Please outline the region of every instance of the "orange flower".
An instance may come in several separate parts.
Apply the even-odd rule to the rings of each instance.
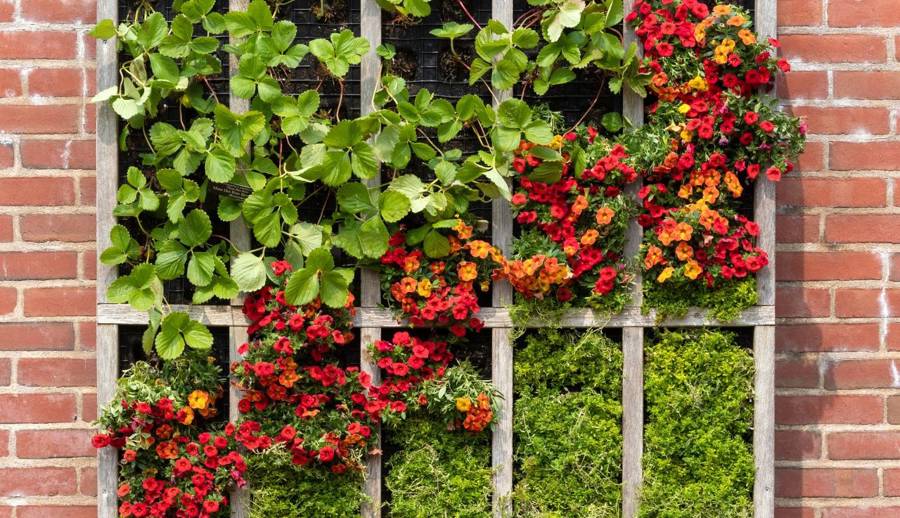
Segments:
[[[755,36],[753,32],[748,29],[743,29],[739,31],[738,35],[744,44],[748,46],[753,44],[757,41]]]
[[[726,186],[732,195],[736,198],[742,196],[743,189],[737,176],[731,171],[727,171],[725,175],[724,182]]]
[[[429,297],[432,292],[432,284],[430,280],[425,277],[418,282],[417,287],[417,292],[420,296],[425,297]]]
[[[278,379],[280,384],[285,387],[289,388],[301,378],[294,370],[286,370],[280,375]]]
[[[468,243],[468,247],[471,255],[476,258],[483,259],[487,257],[490,252],[492,248],[490,244],[482,240],[475,240]]]
[[[705,229],[710,230],[712,226],[719,217],[719,215],[717,211],[711,209],[707,209],[702,212],[699,221],[700,223]]]
[[[455,404],[458,411],[463,412],[468,412],[472,407],[472,402],[470,398],[466,396],[457,398]]]
[[[676,248],[676,255],[680,261],[685,261],[693,257],[693,248],[685,242],[681,242]]]
[[[578,216],[588,207],[588,203],[587,198],[583,195],[578,195],[575,201],[572,206],[571,211],[574,216]]]
[[[404,277],[400,282],[401,288],[403,293],[412,293],[416,291],[418,283],[414,278],[410,277]]]
[[[692,236],[693,228],[690,224],[686,223],[679,223],[675,230],[675,239],[682,241],[686,241],[690,240]]]
[[[605,225],[610,224],[615,214],[615,211],[608,207],[601,207],[598,211],[596,215],[596,220],[599,225]]]
[[[727,25],[735,27],[739,27],[743,25],[746,21],[744,17],[740,15],[734,15],[727,21]]]
[[[713,16],[720,16],[727,15],[731,13],[731,5],[720,4],[713,7]]]
[[[585,246],[590,246],[595,243],[599,236],[599,232],[594,229],[589,229],[581,236],[580,243]]]
[[[198,410],[203,410],[208,406],[210,399],[209,395],[206,391],[200,390],[194,390],[188,397],[189,407]]]
[[[460,239],[466,240],[471,238],[473,230],[472,226],[467,225],[460,219],[457,224],[457,225],[453,227],[453,230],[456,231]]]
[[[191,425],[193,421],[195,416],[193,410],[189,407],[183,407],[179,413],[179,422],[187,426]]]
[[[419,269],[420,263],[417,257],[413,255],[408,255],[404,260],[403,266],[403,270],[407,273],[411,273]]]
[[[715,203],[719,196],[719,191],[716,187],[712,186],[707,186],[703,191],[703,200],[708,203]]]
[[[685,266],[684,272],[685,276],[692,280],[696,279],[702,272],[702,268],[699,263],[694,260],[689,260]]]
[[[684,183],[680,188],[677,194],[680,198],[684,199],[688,199],[692,195],[693,189],[688,183]]]
[[[165,441],[159,443],[156,448],[157,454],[160,458],[170,460],[174,459],[178,457],[178,448],[177,444],[173,441]]]
[[[644,260],[645,269],[649,269],[648,270],[654,266],[663,262],[662,251],[660,248],[654,245],[650,245],[647,250]]]
[[[475,263],[466,261],[461,261],[458,267],[458,275],[461,281],[466,282],[472,281],[477,278],[477,267]]]

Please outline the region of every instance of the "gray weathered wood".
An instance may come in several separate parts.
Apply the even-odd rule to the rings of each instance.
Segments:
[[[757,273],[758,305],[774,305],[775,294],[775,184],[763,176],[755,182],[754,219],[759,224],[760,234],[758,238],[758,245],[768,254],[769,264]],[[755,0],[755,28],[761,40],[777,37],[777,0]]]
[[[492,381],[502,398],[501,408],[493,430],[492,441],[493,490],[493,513],[496,518],[512,517],[513,457],[513,414],[514,410],[513,389],[513,349],[508,328],[494,328],[492,332],[492,354],[491,358],[492,374]]]
[[[371,113],[374,109],[373,98],[379,84],[381,63],[374,49],[381,43],[381,9],[374,0],[359,0],[361,14],[360,36],[366,38],[370,43],[370,50],[362,59],[360,65],[360,109],[362,114]],[[379,442],[370,445],[370,450],[378,453],[368,455],[364,485],[364,491],[368,499],[363,505],[361,510],[363,518],[377,518],[381,516],[382,457],[380,453],[381,445],[379,428]],[[381,329],[377,326],[370,326],[366,318],[360,320],[360,369],[371,375],[374,383],[380,383],[380,370],[368,353],[367,345],[381,338]],[[379,276],[377,272],[368,268],[361,270],[360,305],[365,308],[375,308],[379,305],[381,297]],[[370,189],[378,189],[382,180],[380,173],[366,182]]]
[[[623,410],[622,428],[623,438],[622,477],[622,510],[623,518],[633,518],[638,517],[639,501],[642,478],[643,426],[643,351],[644,329],[640,327],[625,327],[623,331],[623,353],[624,357],[623,368],[622,398]]]
[[[754,335],[755,384],[754,389],[754,434],[753,441],[755,465],[754,504],[756,518],[771,518],[774,514],[774,409],[775,405],[774,388],[774,358],[775,326],[757,326]]]
[[[110,245],[109,232],[116,222],[112,212],[116,202],[118,164],[117,127],[117,116],[107,103],[97,104],[96,125],[96,217],[97,249],[102,251]],[[97,406],[98,415],[104,406],[113,399],[118,373],[118,327],[114,325],[96,325]],[[97,518],[113,518],[117,516],[117,451],[111,448],[104,448],[97,453]],[[98,91],[118,84],[116,39],[104,41],[96,40],[96,82]],[[116,278],[116,267],[102,265],[98,260],[97,269],[96,297],[99,304],[107,301],[106,292],[108,286]],[[97,20],[117,19],[118,12],[116,0],[97,0]]]
[[[170,305],[171,311],[180,311],[187,312],[192,318],[208,326],[219,327],[226,327],[234,325],[245,326],[246,323],[239,307],[224,305],[217,306],[205,305]],[[125,304],[100,304],[97,308],[97,324],[143,325],[147,323],[147,313],[138,311]]]
[[[623,88],[623,116],[635,129],[643,125],[644,99],[628,88]],[[642,239],[643,230],[636,220],[632,219],[629,224],[626,234],[625,257],[630,258],[638,256]],[[643,292],[642,287],[642,278],[640,269],[637,269],[632,287],[630,305],[640,307],[642,303]],[[641,48],[633,29],[624,23],[623,34],[624,45],[628,46],[634,43],[638,45],[638,56],[642,55]],[[637,195],[641,187],[641,181],[639,180],[626,187],[626,194],[639,202]],[[626,13],[631,12],[635,0],[625,0],[624,9]]]

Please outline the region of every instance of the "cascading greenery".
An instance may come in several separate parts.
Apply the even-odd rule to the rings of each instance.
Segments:
[[[620,488],[622,445],[621,422],[621,393],[622,352],[620,346],[598,331],[581,332],[546,329],[524,337],[524,347],[516,349],[514,368],[516,397],[514,418],[516,477],[513,497],[517,516],[579,516],[596,518],[620,516]]]
[[[308,42],[297,42],[297,25],[276,18],[266,0],[252,0],[246,12],[214,13],[214,0],[174,1],[174,18],[168,22],[161,13],[145,10],[118,25],[103,19],[91,33],[102,40],[116,37],[123,58],[117,84],[98,93],[93,101],[108,102],[123,121],[121,144],[131,135],[145,140],[148,148],[119,189],[114,214],[124,223],[111,229],[111,246],[100,255],[104,265],[119,265],[121,274],[109,289],[109,300],[149,312],[150,325],[143,345],[165,359],[178,357],[186,347],[207,349],[213,341],[207,329],[184,313],[170,312],[163,293],[163,281],[184,278],[194,287],[192,303],[222,300],[259,289],[271,275],[272,254],[283,254],[295,267],[286,291],[290,303],[303,304],[320,297],[328,306],[341,307],[347,301],[355,267],[341,268],[323,258],[338,248],[362,265],[377,259],[387,250],[389,237],[398,222],[415,214],[407,239],[431,257],[447,255],[450,247],[441,223],[466,213],[471,202],[509,195],[512,154],[523,140],[540,147],[550,145],[554,135],[550,125],[524,101],[509,98],[494,108],[475,95],[465,95],[454,104],[421,88],[413,95],[401,77],[383,76],[370,114],[351,118],[342,110],[347,73],[370,49],[369,43],[346,29]],[[477,35],[471,80],[486,82],[493,93],[517,83],[533,84],[538,92],[575,78],[571,69],[590,65],[610,75],[613,90],[625,84],[641,92],[647,78],[638,73],[634,44],[626,52],[615,28],[622,18],[622,0],[590,3],[572,0],[549,8],[543,36],[531,28],[530,18],[509,29],[494,19]],[[285,85],[292,72],[310,60],[320,81],[339,85],[337,103],[325,104],[316,88],[288,95]],[[237,69],[230,81],[231,94],[249,101],[250,111],[237,114],[220,102],[209,80],[222,75],[222,52],[236,59]],[[240,249],[213,229],[239,219],[251,229],[256,242],[251,249]],[[479,149],[466,153],[449,143],[464,130],[477,137]],[[226,183],[244,187],[244,197],[212,196],[209,192]],[[314,200],[323,207],[319,218],[302,218],[296,208]],[[434,172],[430,181],[405,171],[415,158]],[[563,168],[558,152],[548,147],[546,173]],[[162,108],[177,110],[179,123],[158,121]],[[450,23],[439,36],[454,38],[465,33]],[[386,178],[380,187],[365,184],[381,172]],[[241,43],[219,45],[223,35]],[[534,58],[522,51],[540,49]]]
[[[713,516],[729,518],[753,516],[754,457],[752,451],[753,387],[754,362],[749,350],[739,346],[733,334],[712,330],[664,332],[646,348],[644,380],[646,416],[643,463],[644,477],[640,513],[642,517],[684,517]]]

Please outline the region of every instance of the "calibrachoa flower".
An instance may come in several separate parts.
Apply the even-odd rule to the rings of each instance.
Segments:
[[[522,236],[517,240],[514,260],[508,262],[501,276],[508,279],[516,290],[527,299],[541,299],[549,295],[561,302],[567,302],[576,296],[585,298],[593,305],[616,309],[618,304],[607,302],[615,299],[613,293],[629,281],[622,255],[627,221],[633,211],[631,201],[624,192],[625,186],[637,179],[637,172],[626,163],[627,155],[623,147],[598,137],[598,132],[592,127],[582,128],[557,138],[555,147],[541,148],[523,141],[518,148],[513,166],[519,175],[517,179],[519,190],[511,198],[517,222],[523,226]],[[552,181],[537,175],[547,160],[560,161],[561,174]]]

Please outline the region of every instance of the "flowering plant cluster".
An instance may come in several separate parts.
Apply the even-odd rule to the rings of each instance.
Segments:
[[[91,439],[96,448],[113,447],[121,452],[118,491],[120,517],[219,517],[228,515],[228,491],[233,485],[244,486],[245,458],[238,452],[234,426],[216,421],[216,402],[222,394],[220,371],[211,358],[187,356],[178,361],[165,363],[158,367],[145,362],[138,362],[121,378],[113,404],[104,409],[97,423],[103,429]]]
[[[453,232],[446,236],[447,248],[440,258],[429,257],[418,244],[413,235],[400,230],[391,237],[388,250],[380,259],[382,267],[382,284],[385,301],[389,306],[397,308],[399,314],[407,318],[413,327],[447,327],[455,337],[464,337],[467,330],[480,331],[484,323],[476,316],[479,310],[478,292],[486,293],[489,289],[492,274],[505,260],[501,252],[486,241],[473,238],[474,229],[458,217],[431,225],[436,228],[446,228]]]
[[[740,8],[721,4],[711,9],[697,0],[670,1],[639,1],[627,19],[635,25],[653,74],[651,88],[658,98],[650,107],[649,123],[625,138],[633,165],[644,173],[644,186],[639,193],[643,209],[637,221],[645,229],[641,261],[645,275],[645,302],[664,311],[680,312],[689,305],[711,306],[720,315],[732,315],[757,301],[750,286],[754,274],[768,263],[767,253],[755,245],[759,227],[746,217],[746,195],[752,182],[762,175],[774,182],[793,169],[791,159],[802,151],[805,128],[799,120],[777,110],[774,100],[765,97],[779,71],[789,71],[789,64],[776,57],[777,41],[759,42],[752,30],[751,17]]]
[[[517,150],[513,165],[518,174],[518,190],[512,197],[516,220],[523,227],[522,234],[515,244],[514,258],[506,266],[505,276],[525,299],[542,299],[548,296],[563,304],[577,297],[596,307],[617,311],[624,305],[631,276],[627,271],[623,253],[628,222],[633,213],[633,203],[624,191],[626,185],[638,179],[638,173],[625,161],[627,154],[623,147],[599,136],[595,128],[588,126],[557,136],[550,148],[539,148],[523,141]],[[548,176],[545,172],[550,162],[561,162],[559,173]]]

